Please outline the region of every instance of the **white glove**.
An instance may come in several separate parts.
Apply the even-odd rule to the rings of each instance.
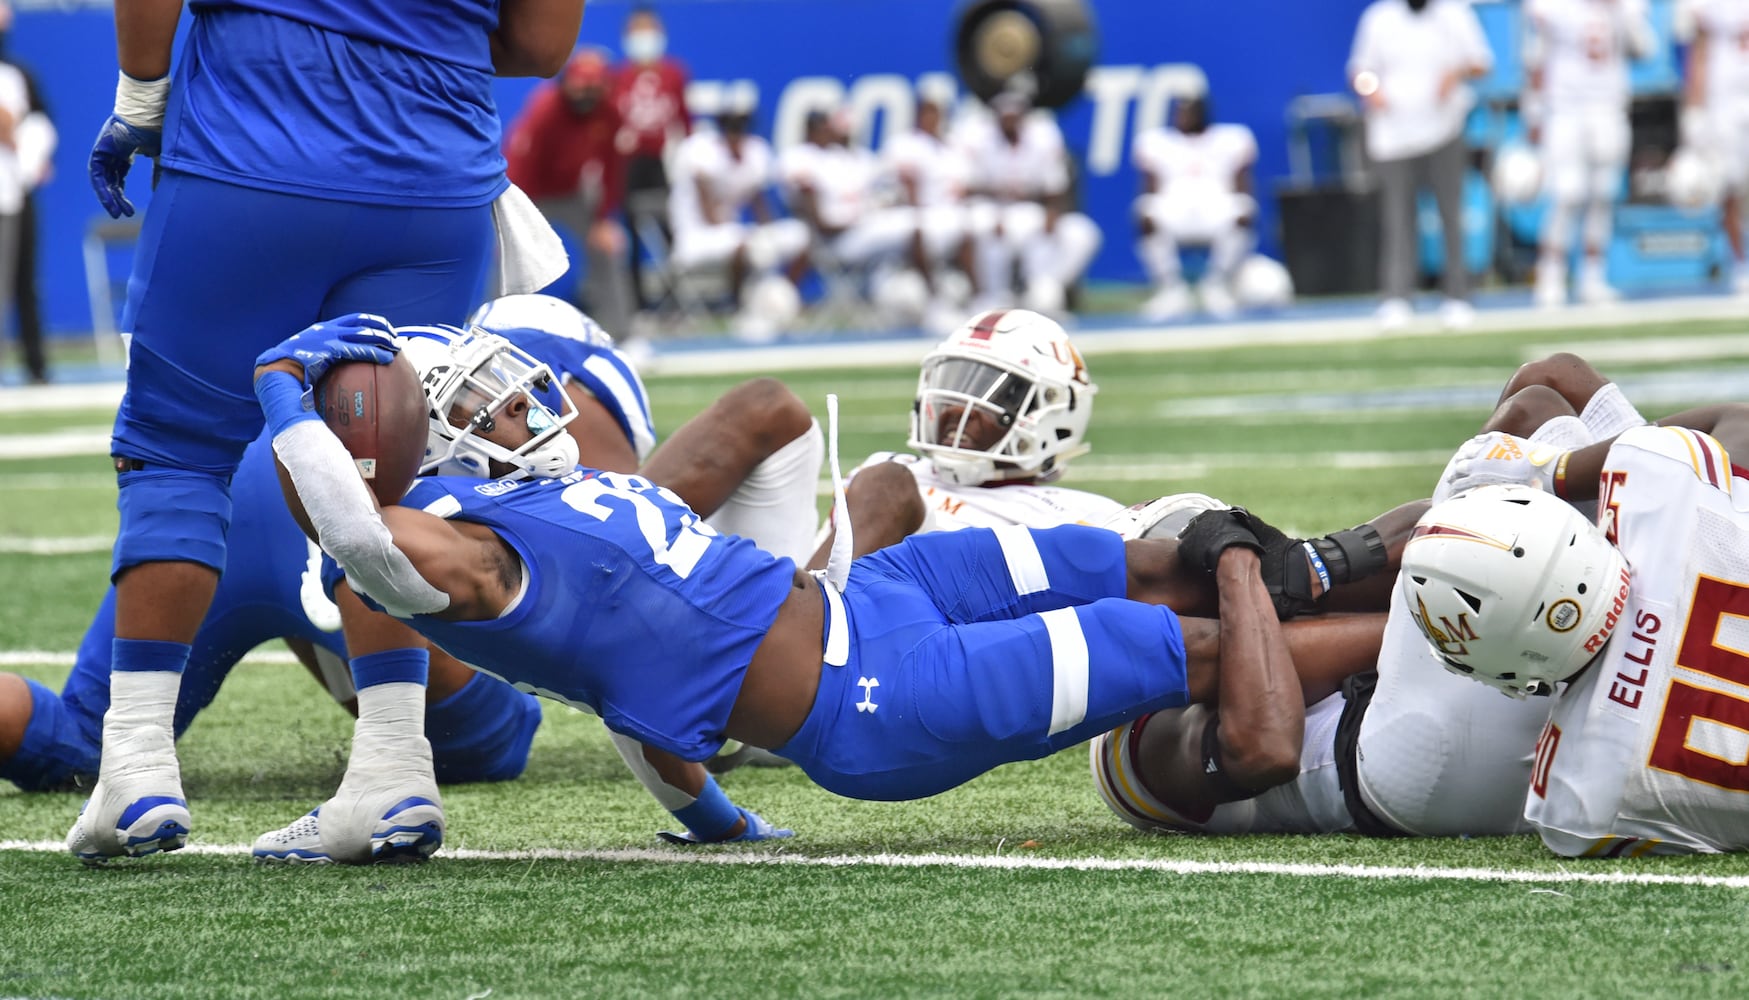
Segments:
[[[1444,497],[1436,489],[1435,502],[1479,486],[1495,484],[1519,484],[1532,486],[1554,494],[1557,474],[1564,466],[1569,452],[1553,445],[1540,444],[1502,432],[1491,432],[1473,437],[1454,455],[1441,479],[1440,486],[1446,490]]]

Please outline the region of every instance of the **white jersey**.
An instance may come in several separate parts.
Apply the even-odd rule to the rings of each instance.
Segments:
[[[1709,435],[1677,428],[1644,427],[1621,434],[1605,459],[1599,508],[1601,522],[1628,562],[1630,581],[1626,598],[1602,609],[1617,622],[1598,659],[1558,697],[1538,751],[1525,813],[1551,850],[1570,857],[1730,851],[1749,848],[1749,510],[1749,481],[1734,479],[1727,452]]]
[[[1121,819],[1142,830],[1173,830],[1220,835],[1279,833],[1315,834],[1351,830],[1353,822],[1344,802],[1335,761],[1335,736],[1345,702],[1339,692],[1306,709],[1300,776],[1293,781],[1278,785],[1252,798],[1218,805],[1204,818],[1186,816],[1158,801],[1138,781],[1127,738],[1129,725],[1096,737],[1089,746],[1098,793]]]
[[[773,160],[770,146],[763,138],[748,135],[741,140],[739,157],[733,155],[724,137],[715,131],[699,131],[685,139],[674,156],[669,206],[670,224],[677,230],[700,229],[712,223],[706,219],[697,191],[700,181],[722,214],[716,222],[735,222],[756,196],[772,182]]]
[[[1490,687],[1446,670],[1414,622],[1401,589],[1394,586],[1379,658],[1377,685],[1358,732],[1356,771],[1359,790],[1370,811],[1396,829],[1417,836],[1503,835],[1527,832],[1523,809],[1537,736],[1549,714],[1550,702],[1543,698],[1514,699]]]
[[[982,117],[970,120],[956,132],[956,139],[971,166],[972,187],[984,195],[1000,201],[1030,200],[1060,194],[1068,189],[1069,181],[1064,140],[1058,124],[1047,112],[1033,112],[1023,120],[1017,142],[1010,142],[1003,134],[994,118]]]
[[[1649,42],[1650,32],[1644,0],[1527,0],[1524,10],[1530,36],[1527,46],[1532,59],[1540,60],[1543,70],[1543,91],[1550,112],[1597,107],[1626,109],[1630,99],[1628,63],[1638,48]]]
[[[835,145],[825,147],[804,143],[786,149],[779,157],[778,171],[785,186],[791,189],[806,187],[814,192],[816,208],[821,224],[834,229],[848,228],[864,217],[873,205],[873,197],[878,175],[878,164],[867,151]]]
[[[957,204],[963,196],[970,176],[970,167],[963,153],[938,137],[917,128],[892,138],[886,146],[883,156],[884,164],[894,177],[908,179],[915,185],[918,207],[936,207]]]
[[[1695,29],[1707,36],[1704,101],[1710,109],[1740,113],[1749,101],[1749,0],[1701,0],[1692,10]]]
[[[1235,124],[1214,124],[1198,134],[1186,134],[1175,129],[1159,128],[1149,130],[1136,139],[1132,158],[1136,169],[1162,184],[1161,192],[1169,197],[1224,198],[1235,192],[1235,177],[1256,160],[1258,151],[1254,135],[1248,127]]]
[[[979,486],[959,486],[942,477],[926,457],[902,453],[876,453],[854,471],[891,461],[905,466],[915,478],[926,509],[925,521],[917,533],[977,527],[997,527],[1017,524],[1040,529],[1069,524],[1099,524],[1124,508],[1119,502],[1098,494],[1052,485],[1016,484]]]

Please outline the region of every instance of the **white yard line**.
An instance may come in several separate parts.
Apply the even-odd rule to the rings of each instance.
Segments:
[[[0,536],[0,554],[58,555],[108,552],[113,548],[114,535],[97,535],[54,537]]]
[[[76,653],[71,651],[28,650],[0,650],[0,668],[27,666],[72,666],[76,659]],[[299,662],[290,651],[257,650],[244,656],[241,662],[247,664],[266,664],[287,665]]]
[[[924,854],[810,855],[781,851],[766,853],[742,851],[631,849],[575,850],[543,849],[508,851],[445,848],[437,858],[523,862],[539,860],[749,866],[926,868],[935,867],[988,870],[1150,872],[1183,875],[1266,875],[1296,877],[1464,881],[1521,884],[1665,885],[1749,889],[1749,875],[1683,875],[1632,871],[1615,868],[1593,871],[1287,863],[1269,862],[1213,862],[1167,859],[1055,858],[1016,854],[972,855]],[[64,854],[66,847],[61,841],[0,840],[0,851]],[[195,843],[179,853],[215,856],[249,856],[249,845]]]
[[[109,428],[82,428],[76,430],[42,434],[0,435],[0,460],[99,455],[108,455],[111,444],[111,432]]]

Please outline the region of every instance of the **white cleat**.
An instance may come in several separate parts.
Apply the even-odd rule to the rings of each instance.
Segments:
[[[1238,302],[1223,281],[1211,278],[1202,282],[1197,289],[1204,309],[1214,318],[1223,320],[1233,318],[1238,312]]]
[[[1459,299],[1447,299],[1442,304],[1440,310],[1441,325],[1447,330],[1465,330],[1474,325],[1475,311],[1469,302]]]
[[[794,766],[792,762],[767,750],[734,740],[725,743],[718,753],[705,763],[707,771],[715,775],[725,774],[742,766],[777,768]]]
[[[1140,312],[1143,319],[1152,322],[1165,322],[1184,316],[1189,310],[1191,305],[1189,292],[1182,283],[1176,282],[1162,288],[1149,298],[1142,306]]]
[[[1380,303],[1375,314],[1376,322],[1382,331],[1394,331],[1403,329],[1408,326],[1413,316],[1413,309],[1407,300],[1399,298],[1389,298]]]
[[[185,847],[193,823],[181,788],[178,765],[172,748],[161,760],[113,768],[113,774],[101,775],[65,840],[68,851],[87,864],[100,864],[116,858],[142,857]]]
[[[344,792],[288,826],[259,836],[252,847],[252,856],[262,862],[360,864],[414,862],[424,861],[442,845],[446,822],[440,801],[423,795],[404,796],[379,811],[359,812],[362,796],[347,796]],[[379,802],[394,795],[380,793],[367,797]],[[328,836],[324,836],[324,809],[329,820]]]

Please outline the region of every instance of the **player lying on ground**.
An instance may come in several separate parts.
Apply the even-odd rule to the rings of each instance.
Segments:
[[[804,404],[774,379],[759,379],[739,386],[680,429],[651,456],[643,468],[710,513],[708,526],[735,526],[753,541],[799,553],[808,547],[820,455],[820,434]],[[404,328],[401,341],[409,358],[418,358],[431,413],[457,414],[457,423],[431,418],[427,467],[485,471],[500,461],[518,477],[574,469],[578,448],[562,436],[549,433],[510,450],[468,436],[472,425],[495,413],[531,422],[547,379],[547,370],[496,337],[444,328]],[[424,856],[440,846],[443,827],[441,802],[421,758],[376,751],[379,743],[361,737],[336,801],[256,841],[255,856],[275,860],[383,860],[387,856]],[[687,827],[688,833],[669,837],[691,840],[755,839],[788,834],[733,806],[700,765],[615,734],[614,743],[641,782]],[[350,647],[389,657],[424,642],[417,632],[362,605],[345,587],[337,589]],[[337,809],[355,813],[357,802],[376,803],[370,842],[324,833]],[[385,688],[372,698],[404,697],[409,688]],[[609,424],[604,433],[618,440],[618,430]]]
[[[1451,669],[1515,695],[1554,695],[1551,714],[1538,744],[1524,814],[1549,848],[1561,855],[1614,857],[1749,849],[1745,731],[1749,731],[1749,701],[1740,696],[1749,673],[1740,621],[1749,611],[1749,480],[1730,460],[1730,451],[1749,449],[1749,404],[1721,404],[1680,413],[1654,426],[1635,426],[1582,447],[1546,447],[1502,433],[1480,436],[1455,463],[1454,495],[1426,513],[1403,555],[1402,587],[1422,630]],[[1596,524],[1569,504],[1597,501]]]
[[[1447,615],[1412,612],[1406,589],[1394,587],[1375,687],[1368,676],[1344,687],[1341,697],[1310,709],[1299,779],[1249,801],[1219,808],[1206,816],[1193,812],[1197,778],[1175,777],[1159,747],[1185,735],[1184,713],[1161,713],[1094,742],[1093,764],[1096,786],[1116,814],[1139,827],[1225,832],[1316,832],[1352,829],[1376,836],[1410,835],[1433,836],[1507,834],[1529,830],[1524,810],[1537,736],[1549,713],[1547,700],[1510,700],[1443,669],[1444,661],[1419,631],[1417,615],[1452,636],[1475,629],[1474,614],[1468,607]],[[1571,354],[1524,366],[1510,381],[1486,429],[1534,430],[1532,440],[1560,447],[1614,434],[1645,422],[1612,384]],[[1465,475],[1473,445],[1462,450],[1447,467],[1433,496],[1445,498]],[[1672,420],[1712,420],[1704,411]],[[1386,539],[1401,539],[1400,525],[1385,530]],[[1393,563],[1401,544],[1392,542]]]
[[[1219,620],[1180,619],[1166,606],[1209,603],[1207,576],[1181,567],[1174,542],[1125,541],[1109,530],[1073,526],[1039,532],[1005,529],[920,537],[815,578],[739,539],[713,532],[671,494],[639,477],[580,469],[566,476],[490,482],[422,478],[396,506],[380,507],[331,431],[304,406],[304,393],[336,357],[390,361],[393,342],[382,324],[355,317],[352,328],[314,327],[262,357],[257,386],[291,482],[287,497],[345,569],[350,585],[459,658],[537,692],[600,714],[612,729],[687,760],[703,760],[728,737],[776,750],[832,792],[868,799],[908,799],[939,793],[1004,762],[1044,756],[1150,710],[1212,696],[1222,655],[1275,660],[1291,654],[1261,578],[1255,539],[1237,530],[1212,535],[1198,552],[1202,567],[1216,570]],[[473,432],[511,449],[532,438],[526,396]]]
[[[755,380],[734,388],[706,412],[719,433],[696,449],[657,447],[646,394],[635,370],[599,327],[567,303],[546,296],[518,295],[489,302],[476,315],[555,370],[575,418],[564,425],[583,457],[601,467],[632,471],[645,456],[688,471],[671,477],[700,502],[763,543],[803,551],[811,543],[805,527],[795,527],[798,509],[811,519],[822,442],[803,402],[772,380]],[[356,697],[337,610],[320,588],[318,549],[304,537],[286,511],[275,474],[270,444],[265,437],[250,447],[234,484],[233,540],[245,546],[221,581],[212,612],[203,625],[180,693],[175,732],[179,735],[212,698],[232,667],[252,647],[283,637],[336,697],[356,713]],[[66,786],[80,774],[94,773],[102,713],[107,703],[109,603],[107,599],[84,642],[62,697],[10,675],[0,675],[0,773],[26,789]],[[431,649],[425,728],[434,758],[436,779],[445,783],[513,778],[522,771],[540,715],[537,698],[479,674],[439,650]],[[399,655],[417,662],[423,656],[414,648]]]

